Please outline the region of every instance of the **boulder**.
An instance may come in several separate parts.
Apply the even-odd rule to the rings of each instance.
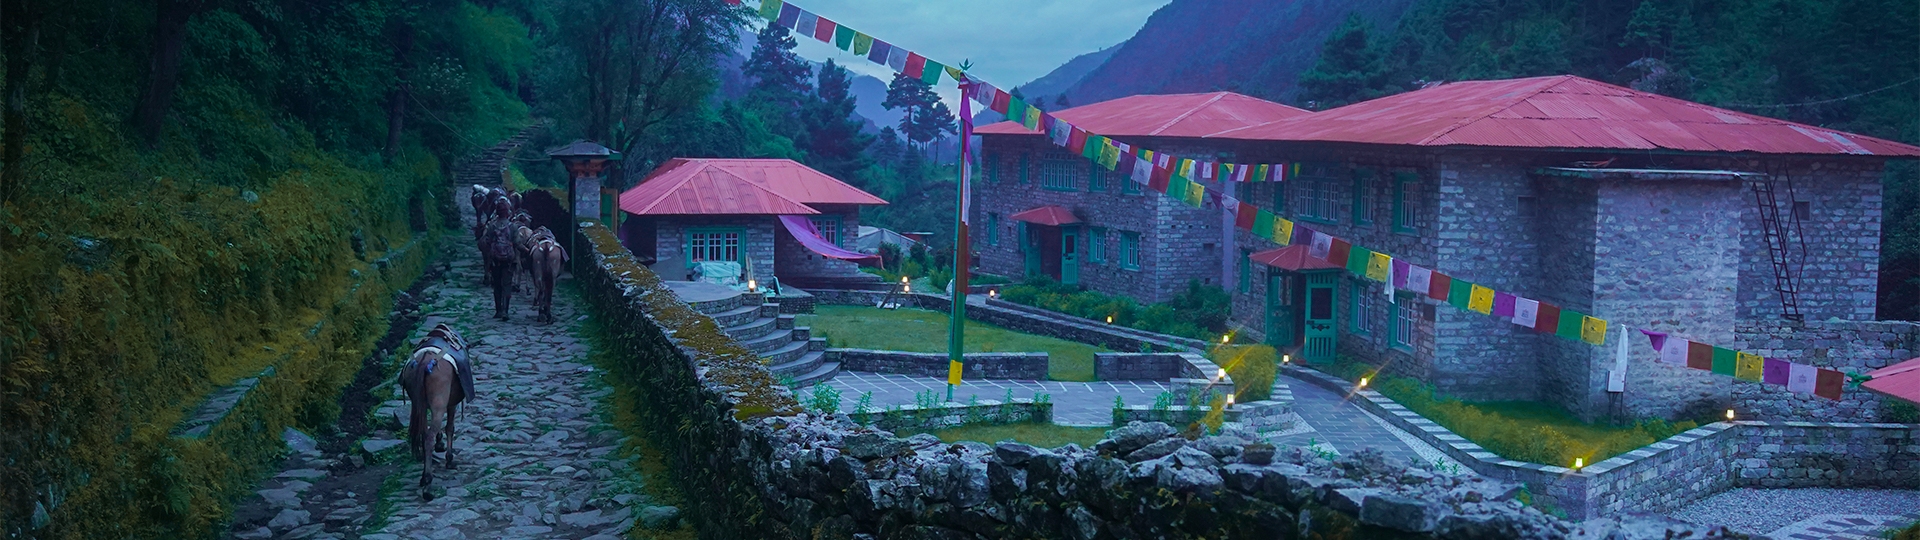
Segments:
[[[1409,532],[1431,532],[1436,528],[1441,518],[1450,512],[1440,506],[1400,495],[1375,494],[1367,496],[1359,513],[1360,523]]]
[[[1220,465],[1219,461],[1212,455],[1192,447],[1182,447],[1170,454],[1175,463],[1184,468],[1214,468]]]
[[[1123,456],[1148,445],[1177,435],[1177,431],[1166,423],[1131,421],[1126,426],[1110,431],[1108,439],[1100,441],[1096,448],[1101,451]]]
[[[1030,445],[1008,441],[995,445],[994,452],[1001,461],[1010,466],[1023,466],[1034,457],[1043,454],[1051,454],[1047,451]]]
[[[1156,459],[1169,455],[1182,448],[1187,444],[1187,440],[1177,437],[1171,437],[1154,442],[1124,455],[1128,462],[1139,462]]]
[[[658,530],[677,528],[680,514],[680,510],[673,506],[646,506],[641,509],[638,515],[640,521],[646,529]]]
[[[878,433],[867,432],[851,436],[844,439],[844,452],[851,457],[863,460],[870,460],[897,456],[906,454],[911,452],[914,445],[907,440],[898,439]]]
[[[279,532],[288,531],[309,523],[312,515],[307,511],[288,508],[283,510],[270,520],[267,526],[274,531]]]
[[[1263,443],[1254,443],[1244,446],[1240,458],[1240,462],[1256,465],[1267,465],[1272,463],[1276,453],[1274,445]]]
[[[1198,439],[1193,443],[1193,447],[1218,459],[1226,459],[1241,455],[1249,441],[1237,437],[1217,436],[1209,436]]]
[[[1326,503],[1329,508],[1351,515],[1361,515],[1367,499],[1380,491],[1368,488],[1336,488],[1330,490]]]

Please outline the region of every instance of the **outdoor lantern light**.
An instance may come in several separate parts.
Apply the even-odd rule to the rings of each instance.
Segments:
[[[1574,462],[1573,468],[1577,470],[1583,468],[1584,464],[1584,458],[1576,458]]]
[[[1731,421],[1735,419],[1735,413],[1733,409],[1728,409],[1726,412],[1726,416],[1727,420]]]
[[[1222,345],[1228,344],[1230,340],[1230,334],[1223,334],[1221,341]]]
[[[1224,380],[1227,374],[1226,369],[1222,368],[1217,371],[1216,381]]]
[[[1359,381],[1358,388],[1362,388],[1366,387],[1368,383],[1370,378],[1364,377]]]
[[[1282,362],[1284,364],[1289,364],[1290,362],[1290,355],[1283,355]]]
[[[994,290],[989,290],[989,296],[993,298],[997,298],[997,289],[992,289]]]
[[[1106,323],[1108,324],[1112,324],[1114,319],[1115,318],[1111,315],[1110,315],[1106,317]]]
[[[904,285],[905,284],[909,283],[909,279],[906,275],[901,277],[901,281]]]
[[[757,292],[757,282],[753,279],[749,279],[747,283],[749,293],[750,292]]]
[[[1226,407],[1229,408],[1234,404],[1235,399],[1235,395],[1231,393],[1226,395]]]

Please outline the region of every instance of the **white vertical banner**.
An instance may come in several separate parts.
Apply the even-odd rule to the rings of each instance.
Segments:
[[[1630,361],[1630,329],[1622,325],[1615,325],[1621,334],[1616,340],[1616,350],[1613,368],[1609,371],[1608,386],[1607,391],[1611,393],[1623,393],[1626,380],[1626,374]]]

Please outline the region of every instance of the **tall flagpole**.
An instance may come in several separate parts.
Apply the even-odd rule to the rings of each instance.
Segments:
[[[970,140],[973,129],[970,103],[972,84],[968,79],[961,79],[959,83],[960,91],[960,151],[958,169],[953,290],[951,300],[948,352],[950,361],[947,385],[947,401],[953,401],[953,388],[960,384],[964,365],[963,361],[964,327],[970,258],[968,220],[970,205],[969,174]]]

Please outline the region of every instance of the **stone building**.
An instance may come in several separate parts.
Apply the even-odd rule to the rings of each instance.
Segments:
[[[1298,164],[1285,182],[1230,185],[1233,195],[1300,224],[1468,281],[1623,324],[1808,364],[1862,373],[1912,356],[1917,333],[1908,323],[1874,322],[1884,164],[1889,159],[1920,157],[1918,147],[1711,107],[1570,76],[1450,83],[1344,107],[1186,138],[1177,147],[1120,133],[1117,140],[1196,159]],[[1233,319],[1243,332],[1318,362],[1340,353],[1384,365],[1388,371],[1428,381],[1445,395],[1472,400],[1530,400],[1557,404],[1585,419],[1671,417],[1732,408],[1748,418],[1870,420],[1880,415],[1880,397],[1851,389],[1837,402],[1657,362],[1645,339],[1636,335],[1624,393],[1606,391],[1616,329],[1604,348],[1535,333],[1502,319],[1465,311],[1401,290],[1390,303],[1382,284],[1312,262],[1243,231],[1219,228],[1218,210],[1161,218],[1162,227],[1188,226],[1227,237],[1233,258],[1216,269],[1235,296]],[[1136,213],[1171,203],[1141,200]]]
[[[622,243],[654,271],[669,280],[693,279],[694,263],[709,261],[737,262],[747,277],[778,276],[783,283],[841,279],[878,279],[858,271],[857,262],[873,261],[876,257],[847,250],[859,225],[859,210],[862,206],[888,204],[884,200],[788,159],[726,159],[676,158],[658,167],[638,184],[620,194],[617,205],[623,214],[619,229]]]
[[[1128,295],[1145,302],[1163,302],[1182,292],[1190,280],[1213,285],[1224,282],[1222,261],[1236,249],[1224,244],[1223,221],[1216,203],[1197,209],[1148,191],[1132,181],[1066,151],[1041,134],[1008,121],[981,127],[983,171],[974,178],[970,243],[979,256],[980,271],[1019,279],[1041,275],[1109,294]],[[1135,96],[1054,112],[1057,117],[1095,133],[1125,139],[1128,143],[1193,156],[1214,154],[1217,149],[1200,135],[1307,114],[1302,110],[1229,92],[1198,94]]]

